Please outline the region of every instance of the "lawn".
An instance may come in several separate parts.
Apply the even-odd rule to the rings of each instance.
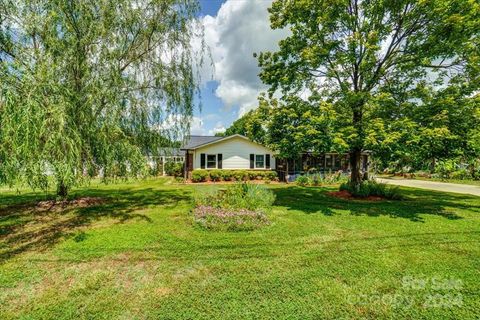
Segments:
[[[159,179],[112,185],[94,185],[75,191],[74,197],[103,197],[104,202],[85,207],[44,210],[34,209],[31,204],[43,198],[41,194],[0,190],[0,319],[109,319],[114,318],[133,319],[267,319],[380,318],[475,319],[480,316],[480,198],[476,197],[403,188],[406,199],[402,201],[365,202],[336,199],[325,194],[334,188],[270,185],[277,199],[270,215],[271,225],[251,232],[216,232],[203,230],[191,222],[192,194],[215,186],[174,185],[170,180]]]

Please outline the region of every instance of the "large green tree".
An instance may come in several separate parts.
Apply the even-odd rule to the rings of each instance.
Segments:
[[[228,136],[238,134],[249,137],[247,138],[258,143],[265,144],[267,143],[266,128],[265,124],[266,118],[265,120],[264,114],[259,112],[261,110],[257,109],[255,110],[251,110],[235,121],[233,122],[231,126],[226,129],[227,130],[219,135],[224,136]]]
[[[374,139],[376,126],[381,125],[380,114],[392,105],[411,103],[417,99],[415,95],[419,86],[433,90],[440,87],[461,87],[465,96],[478,88],[479,56],[480,4],[473,0],[426,0],[422,1],[404,0],[393,1],[375,0],[307,0],[301,1],[275,0],[270,9],[271,28],[290,28],[291,34],[280,42],[278,52],[264,52],[259,55],[260,77],[270,88],[271,95],[279,89],[285,97],[307,89],[325,101],[333,104],[347,134],[345,138],[350,150],[351,182],[355,188],[361,184],[360,156],[370,139]],[[395,120],[403,119],[404,114],[397,114]],[[316,106],[321,107],[320,100]]]
[[[117,0],[80,1],[62,0],[0,0],[0,182],[9,183],[27,182],[30,186],[46,188],[53,175],[59,195],[66,196],[69,188],[101,169],[104,177],[138,175],[145,167],[145,154],[154,154],[160,144],[175,140],[188,130],[188,121],[192,114],[197,86],[196,64],[201,64],[202,47],[198,56],[192,46],[194,38],[202,39],[200,25],[197,20],[199,6],[196,0]]]
[[[367,136],[367,146],[375,151],[376,157],[380,162],[381,167],[397,170],[434,170],[438,160],[454,160],[459,164],[467,164],[480,157],[480,153],[476,143],[480,129],[480,123],[478,116],[480,112],[480,103],[479,96],[472,95],[470,90],[464,92],[463,87],[452,86],[442,89],[433,90],[418,85],[414,100],[400,102],[387,97],[384,101],[381,97],[377,103],[376,119],[375,126],[371,125]]]

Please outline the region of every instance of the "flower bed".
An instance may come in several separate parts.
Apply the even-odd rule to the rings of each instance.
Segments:
[[[253,230],[270,223],[266,215],[262,212],[243,209],[237,209],[233,210],[231,209],[217,208],[210,206],[202,206],[195,207],[194,212],[194,219],[197,224],[207,229],[233,231],[246,231]]]
[[[269,223],[266,213],[272,206],[275,200],[275,196],[271,190],[261,185],[244,182],[228,186],[227,188],[217,190],[213,192],[200,192],[196,194],[194,199],[195,207],[193,211],[195,222],[207,229],[234,231],[242,231],[253,230]]]

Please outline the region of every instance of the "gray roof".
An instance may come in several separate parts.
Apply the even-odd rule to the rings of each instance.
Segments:
[[[211,136],[199,136],[191,135],[187,141],[180,149],[184,150],[189,149],[194,149],[198,147],[199,146],[209,143],[222,139],[226,138],[225,137]]]
[[[165,148],[161,148],[159,151],[159,155],[162,156],[185,156],[185,151],[178,148],[166,147]]]

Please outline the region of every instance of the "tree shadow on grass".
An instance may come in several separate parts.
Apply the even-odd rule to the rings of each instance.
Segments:
[[[284,207],[290,210],[296,210],[309,214],[320,213],[329,216],[335,214],[335,209],[348,211],[353,215],[359,216],[364,215],[373,217],[384,216],[389,216],[393,218],[401,218],[408,219],[415,222],[424,222],[422,215],[426,214],[440,216],[450,220],[463,219],[457,214],[455,209],[475,211],[480,213],[480,206],[473,203],[477,198],[473,196],[459,195],[423,190],[402,189],[402,193],[405,197],[405,200],[378,201],[346,200],[332,197],[326,193],[333,190],[331,188],[317,187],[290,187],[274,189],[276,196],[276,200],[274,205]]]
[[[140,220],[150,224],[152,218],[138,211],[155,206],[161,206],[168,207],[176,205],[180,202],[191,198],[186,190],[155,190],[151,188],[137,189],[123,188],[119,190],[105,190],[87,189],[78,193],[75,197],[89,197],[102,199],[101,201],[90,206],[77,207],[66,204],[63,208],[53,210],[47,209],[40,209],[37,205],[38,201],[43,199],[34,194],[22,195],[10,195],[0,197],[0,263],[12,258],[21,253],[31,251],[40,251],[50,248],[61,240],[78,235],[78,232],[98,220],[109,219],[116,223],[124,223],[131,220]],[[78,241],[83,240],[80,236]]]

